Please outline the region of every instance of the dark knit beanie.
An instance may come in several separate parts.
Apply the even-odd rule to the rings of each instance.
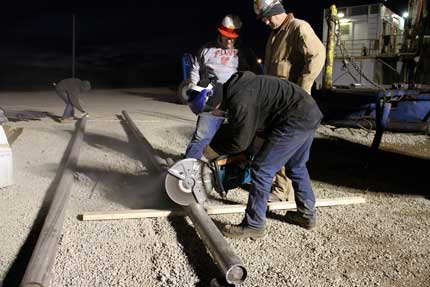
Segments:
[[[282,4],[280,2],[279,4],[275,4],[272,8],[266,11],[266,12],[261,15],[261,17],[268,17],[280,14],[285,13],[285,10]]]

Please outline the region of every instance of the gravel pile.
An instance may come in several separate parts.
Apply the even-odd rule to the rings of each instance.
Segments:
[[[368,151],[375,132],[322,126],[318,131],[308,165],[318,199],[360,195],[366,198],[366,204],[318,208],[318,228],[312,232],[283,222],[285,211],[269,212],[267,229],[269,234],[262,240],[227,240],[248,267],[249,276],[243,286],[430,286],[430,215],[429,184],[426,178],[430,156],[430,142],[427,136],[386,133],[383,138],[382,151],[376,155]],[[165,209],[174,206],[160,190],[162,180],[151,175],[139,157],[117,117],[121,110],[127,110],[148,140],[161,156],[179,159],[193,131],[195,119],[186,106],[174,104],[174,92],[166,89],[122,90],[96,91],[86,101],[91,115],[72,189],[50,286],[208,286],[211,279],[218,275],[217,268],[195,231],[190,220],[183,217],[129,220],[81,222],[76,216],[87,211],[106,211],[145,208]],[[9,125],[25,128],[13,146],[15,185],[0,190],[0,286],[18,286],[26,262],[18,260],[25,252],[25,243],[29,235],[73,130],[73,124],[58,124],[49,117],[37,120],[14,122]],[[3,109],[28,110],[60,114],[64,106],[51,91],[44,93],[17,93],[0,94]],[[242,214],[212,216],[217,224],[240,223]],[[247,192],[237,188],[229,193],[228,201],[243,203],[247,201]],[[220,199],[215,196],[210,202],[221,204]]]

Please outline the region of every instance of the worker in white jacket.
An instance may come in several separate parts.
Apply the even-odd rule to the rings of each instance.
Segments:
[[[190,75],[190,84],[184,88],[185,101],[190,102],[192,98],[186,96],[187,92],[202,86],[206,88],[210,82],[212,86],[220,85],[224,83],[235,73],[239,71],[252,71],[258,74],[259,70],[256,56],[251,50],[244,47],[239,43],[240,31],[242,23],[239,17],[235,15],[226,15],[217,28],[218,34],[216,41],[205,44],[197,53],[194,58]],[[204,148],[208,145],[214,134],[222,123],[223,119],[206,111],[191,110],[198,115],[196,129],[192,139],[185,152],[185,158],[194,158],[199,159],[202,157]],[[217,88],[217,93],[222,92]]]

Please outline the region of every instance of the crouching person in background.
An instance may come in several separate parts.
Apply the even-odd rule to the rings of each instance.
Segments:
[[[61,118],[61,122],[69,122],[75,119],[75,108],[79,110],[83,117],[88,114],[82,106],[80,99],[81,94],[91,91],[91,86],[89,81],[83,81],[79,79],[75,78],[68,78],[54,84],[56,91],[57,95],[64,101],[66,105],[65,109]]]

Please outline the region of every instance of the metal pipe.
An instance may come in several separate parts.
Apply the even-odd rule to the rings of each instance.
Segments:
[[[184,208],[187,213],[194,224],[195,228],[203,242],[208,249],[217,266],[229,284],[240,284],[247,278],[247,271],[239,257],[234,252],[206,211],[201,204],[196,203]],[[141,151],[145,154],[154,165],[158,165],[158,170],[166,169],[174,163],[170,159],[164,160],[156,157],[155,153],[149,151],[153,150],[151,146],[134,124],[132,120],[124,110],[122,113],[126,118],[128,123],[133,131],[133,134],[138,136],[143,144],[141,147]],[[168,165],[162,165],[168,161]]]
[[[21,283],[21,287],[48,286],[50,277],[50,272],[54,263],[58,243],[64,220],[66,204],[69,198],[71,188],[73,181],[73,172],[76,166],[79,156],[80,148],[86,128],[87,116],[76,122],[76,128],[75,133],[69,144],[68,148],[65,153],[53,183],[55,186],[55,193],[50,206],[35,247]]]
[[[198,233],[211,254],[218,267],[229,284],[238,284],[243,283],[247,276],[247,271],[241,260],[233,251],[224,237],[201,204],[196,203],[184,208],[192,221]]]
[[[333,85],[333,69],[334,63],[335,41],[336,28],[337,18],[337,10],[335,5],[330,5],[330,13],[327,17],[328,29],[327,37],[326,60],[323,77],[323,89],[332,89]]]
[[[371,148],[376,151],[379,147],[382,139],[382,136],[384,132],[389,121],[389,116],[391,111],[391,107],[392,105],[393,104],[380,101],[381,102],[377,103],[376,110],[376,131],[372,144]]]
[[[415,133],[430,134],[430,123],[428,122],[406,123],[396,122],[392,122],[387,125],[386,129],[387,131],[396,132],[402,132],[406,133],[408,132]]]
[[[126,111],[122,111],[122,113],[133,134],[137,140],[141,143],[140,149],[145,159],[148,160],[148,164],[149,164],[148,168],[160,174],[163,170],[163,167],[167,167],[166,161],[157,155],[155,151],[150,144],[146,139],[132,120]]]

